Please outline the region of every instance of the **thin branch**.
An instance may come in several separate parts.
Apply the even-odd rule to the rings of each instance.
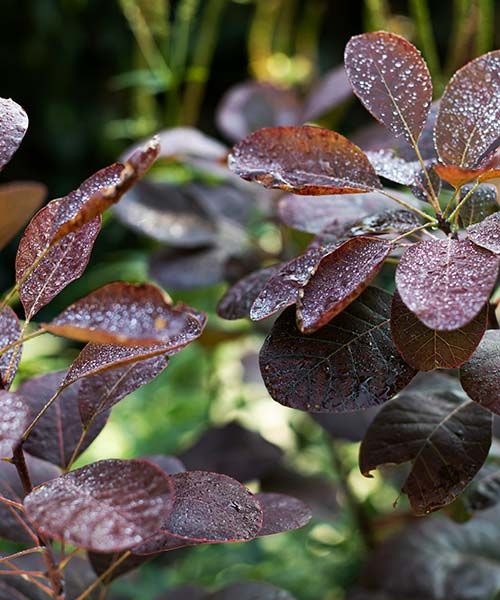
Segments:
[[[480,185],[480,181],[478,179],[471,188],[465,195],[457,205],[451,214],[449,215],[448,220],[451,223],[458,215],[460,210],[465,203],[477,189]]]
[[[24,507],[23,504],[10,500],[4,496],[0,496],[0,504],[4,504],[22,511],[24,511]]]
[[[22,443],[26,442],[33,430],[40,420],[45,414],[47,411],[57,399],[62,392],[66,389],[67,385],[62,385],[53,395],[47,402],[37,415],[32,422],[27,428],[24,433],[22,437]]]
[[[439,222],[435,218],[422,211],[416,207],[410,204],[398,197],[390,193],[384,189],[382,190],[376,190],[381,194],[399,204],[404,207],[408,210],[413,212],[434,225],[435,225]]]
[[[404,233],[392,240],[392,243],[395,243],[399,241],[399,240],[412,235],[417,232],[426,230],[427,228],[433,226],[429,223],[416,227],[409,231]]]
[[[76,598],[76,600],[84,600],[97,587],[122,563],[131,556],[131,551],[126,551],[124,554],[113,562],[108,569],[99,576],[81,595]]]
[[[0,563],[10,561],[23,556],[29,555],[35,553],[40,553],[45,551],[45,548],[41,546],[37,546],[37,547],[27,549],[5,557],[0,557]]]
[[[46,331],[40,328],[34,332],[25,336],[20,338],[14,342],[2,347],[0,350],[0,356],[9,350],[17,346],[19,346],[30,340],[40,336],[47,333]]]

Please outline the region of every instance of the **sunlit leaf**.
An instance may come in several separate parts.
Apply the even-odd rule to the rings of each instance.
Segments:
[[[410,145],[415,145],[427,119],[432,99],[432,83],[428,69],[419,51],[403,37],[387,32],[371,32],[352,37],[346,46],[345,53],[345,66],[354,91],[368,111],[393,133],[397,137],[403,136]]]
[[[309,333],[315,331],[327,323],[362,293],[381,268],[392,247],[389,241],[360,236],[347,241],[321,259],[314,272],[300,292],[297,307],[297,318],[300,329],[304,332]]]
[[[5,306],[0,311],[0,350],[8,346],[17,342],[21,337],[21,329],[17,315],[9,306]],[[21,357],[22,349],[22,345],[18,345],[4,351],[0,356],[0,389],[9,387],[16,373]]]
[[[429,328],[420,321],[406,306],[397,292],[394,294],[391,315],[391,334],[398,350],[408,364],[421,371],[428,371],[439,368],[455,368],[467,361],[481,340],[486,328],[488,311],[486,305],[474,319],[461,328],[450,331],[437,331]]]
[[[15,102],[11,99],[0,98],[0,170],[8,163],[20,145],[28,127],[28,118],[24,110]]]
[[[485,248],[496,254],[500,254],[500,213],[498,212],[485,219],[480,223],[470,226],[467,231],[469,239],[475,244],[483,248]]]
[[[311,518],[311,511],[304,503],[297,499],[283,494],[271,493],[258,493],[256,496],[262,508],[264,515],[263,526],[259,532],[259,536],[271,535],[300,528],[307,524]]]
[[[491,441],[491,414],[479,407],[460,391],[459,386],[451,384],[448,390],[435,390],[431,388],[404,392],[381,409],[367,432],[360,448],[360,470],[366,477],[377,467],[388,464],[412,463],[412,468],[402,488],[403,492],[408,495],[412,507],[416,514],[425,514],[438,509],[454,500],[480,469],[487,457]]]
[[[441,100],[435,131],[436,147],[440,158],[444,163],[473,169],[483,154],[500,135],[500,51],[494,51],[479,57],[467,64],[455,73],[446,88]]]
[[[483,182],[499,178],[500,176],[500,169],[479,168],[477,169],[461,167],[454,165],[445,165],[437,164],[434,169],[440,178],[456,188],[458,188],[467,183],[473,181]]]
[[[166,519],[174,501],[174,491],[169,477],[157,467],[146,461],[136,460],[105,460],[87,466],[57,478],[35,489],[23,500],[27,515],[42,533],[56,539],[64,540],[80,547],[99,552],[120,552],[140,543],[158,531],[160,523]]]
[[[305,126],[301,127],[282,127],[264,128],[250,135],[233,148],[228,160],[229,168],[244,179],[258,182],[266,187],[277,188],[303,195],[341,194],[372,191],[381,188],[381,184],[366,156],[360,149],[338,133],[316,127]]]
[[[399,356],[391,338],[389,329],[391,296],[377,288],[368,288],[362,295],[320,330],[310,335],[303,334],[296,328],[294,309],[289,309],[278,318],[260,353],[260,365],[265,384],[273,399],[287,406],[312,412],[346,412],[362,409],[381,404],[391,398],[408,384],[415,374],[415,370],[406,364]]]
[[[0,185],[0,250],[8,243],[23,226],[44,201],[47,191],[46,187],[42,183],[18,181]]]
[[[30,422],[30,412],[29,407],[25,399],[18,394],[0,390],[0,413],[2,416],[0,423],[0,458],[11,458],[14,450],[17,445],[21,440],[23,434]]]
[[[449,238],[445,240],[427,240],[416,243],[405,251],[400,261],[396,274],[397,288],[404,303],[427,327],[441,331],[449,331],[461,328],[471,322],[488,300],[491,291],[495,283],[498,271],[499,261],[492,253],[476,246],[468,240],[456,240]]]

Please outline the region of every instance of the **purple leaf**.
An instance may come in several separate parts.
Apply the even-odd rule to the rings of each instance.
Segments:
[[[14,450],[21,440],[23,434],[30,423],[30,412],[29,407],[25,399],[20,394],[0,390],[0,413],[2,417],[0,421],[0,458],[11,458]]]
[[[0,185],[0,250],[6,246],[9,242],[24,225],[45,200],[47,189],[43,184],[34,182],[20,181]]]
[[[0,309],[0,350],[18,341],[21,337],[21,329],[17,315],[8,305]],[[0,389],[9,387],[14,377],[21,358],[22,350],[22,345],[11,347],[0,355]]]
[[[8,163],[20,145],[28,127],[28,117],[24,110],[15,102],[11,99],[0,98],[0,171]]]
[[[313,87],[306,100],[302,116],[302,121],[307,121],[314,120],[328,112],[336,108],[352,96],[352,90],[345,69],[342,64],[328,71]]]
[[[271,535],[300,528],[307,524],[311,518],[311,511],[304,503],[297,499],[283,494],[271,493],[258,493],[256,496],[262,508],[264,515],[263,526],[259,532],[259,536],[264,536]]]
[[[469,239],[476,245],[487,249],[496,254],[500,254],[500,212],[498,212],[485,219],[480,223],[470,226],[467,230]]]
[[[368,158],[378,176],[382,177],[390,181],[404,185],[412,185],[421,168],[420,163],[416,161],[409,162],[398,156],[394,150],[381,149],[382,150],[372,151],[365,152]]]
[[[479,223],[496,212],[499,208],[497,201],[497,190],[495,186],[490,184],[483,184],[470,193],[469,197],[465,202],[460,209],[460,220],[465,227]],[[474,184],[465,184],[460,190],[459,201],[462,201],[471,190]],[[500,241],[500,220],[498,227]]]

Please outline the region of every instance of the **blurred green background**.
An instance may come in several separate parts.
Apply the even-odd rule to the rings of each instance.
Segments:
[[[128,145],[158,130],[179,125],[192,125],[223,141],[213,115],[226,89],[249,78],[305,90],[327,70],[341,63],[344,45],[352,35],[371,29],[385,29],[401,33],[419,45],[429,63],[439,93],[450,74],[467,59],[498,46],[500,8],[494,0],[459,1],[307,0],[1,0],[0,96],[15,98],[31,116],[29,133],[1,180],[32,179],[47,183],[50,199],[65,194],[98,168],[115,160]],[[332,460],[331,440],[309,416],[282,407],[271,400],[256,374],[256,358],[266,330],[241,321],[226,324],[215,316],[215,305],[227,286],[221,284],[173,295],[208,312],[213,336],[189,347],[174,358],[166,372],[117,406],[106,429],[80,461],[161,453],[178,454],[190,446],[208,428],[235,420],[284,449],[286,466],[309,479],[310,495],[315,504],[315,518],[306,529],[242,545],[202,546],[173,553],[171,558],[147,565],[114,588],[124,598],[152,600],[163,591],[185,582],[196,582],[213,589],[239,579],[262,579],[284,588],[302,600],[340,600],[355,581],[367,548],[358,528],[359,516],[352,512],[339,484],[339,465],[366,516],[383,520],[398,494],[395,487],[376,479],[363,479],[357,468],[357,443],[336,441]],[[40,321],[98,286],[112,280],[146,281],[147,259],[157,243],[126,228],[109,214],[85,276],[67,288],[39,317]],[[26,346],[20,378],[65,367],[77,354],[78,346],[45,335]],[[369,121],[369,116],[351,101],[324,121],[348,134]],[[1,255],[0,286],[3,290],[12,283],[16,240]],[[278,235],[273,229],[263,229],[260,234]]]

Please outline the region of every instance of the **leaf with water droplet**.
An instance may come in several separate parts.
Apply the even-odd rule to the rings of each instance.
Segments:
[[[296,327],[294,309],[288,309],[276,321],[261,350],[260,357],[261,372],[268,391],[273,399],[286,406],[311,412],[348,412],[379,405],[391,398],[408,384],[416,373],[399,355],[392,341],[389,328],[391,296],[378,288],[368,288],[365,292],[325,326],[313,334],[303,334]]]
[[[0,421],[0,458],[11,458],[15,448],[21,440],[23,434],[30,422],[30,410],[28,404],[24,398],[18,394],[0,390],[0,413],[3,417]]]
[[[419,515],[426,514],[450,503],[459,495],[480,469],[487,457],[491,442],[491,415],[479,407],[461,392],[459,385],[452,380],[448,389],[435,391],[431,388],[404,392],[383,407],[369,428],[361,445],[359,462],[361,471],[367,478],[373,470],[382,465],[412,462],[412,468],[402,488],[403,493],[408,495],[413,511]]]
[[[170,477],[150,462],[141,460],[103,460],[68,473],[36,488],[25,498],[24,504],[27,515],[41,533],[55,539],[63,540],[79,547],[98,552],[121,552],[145,541],[159,530],[161,522],[167,519],[176,495]]]
[[[414,182],[410,187],[413,194],[419,201],[432,203],[432,198],[438,198],[441,191],[442,183],[436,172],[436,163],[428,163],[426,166],[426,171],[420,169],[416,174]]]
[[[9,306],[4,306],[0,311],[0,350],[18,341],[21,337],[21,329],[17,315]],[[0,387],[8,388],[13,380],[21,358],[22,350],[22,345],[18,345],[4,351],[0,356]]]
[[[469,239],[475,244],[496,254],[500,254],[500,211],[483,220],[482,222],[468,227],[467,231]]]
[[[8,163],[20,145],[28,127],[28,117],[24,110],[15,102],[11,99],[0,98],[0,171]]]
[[[355,145],[338,133],[316,127],[303,126],[301,127],[279,127],[265,128],[251,134],[233,148],[228,160],[229,168],[244,179],[258,182],[266,187],[277,188],[299,194],[310,195],[338,194],[366,192],[382,188],[381,184],[365,154]]]
[[[382,177],[390,181],[404,185],[412,185],[416,176],[421,169],[420,162],[416,161],[409,162],[399,157],[394,150],[381,149],[382,150],[372,151],[365,152],[368,158],[378,176]]]
[[[449,238],[445,240],[427,240],[416,243],[404,252],[396,272],[396,282],[399,293],[404,303],[427,327],[440,331],[449,331],[462,328],[473,320],[487,302],[496,280],[500,260],[490,252],[476,246],[468,240],[456,240]]]
[[[0,185],[0,251],[8,243],[23,226],[44,201],[47,191],[46,187],[40,183],[24,181],[18,181]]]
[[[466,227],[480,222],[498,211],[499,207],[497,200],[497,190],[494,185],[486,184],[481,184],[478,188],[471,192],[473,184],[466,184],[460,189],[459,198],[460,201],[464,199],[466,195],[470,193],[468,198],[460,209],[460,219],[463,226]]]

